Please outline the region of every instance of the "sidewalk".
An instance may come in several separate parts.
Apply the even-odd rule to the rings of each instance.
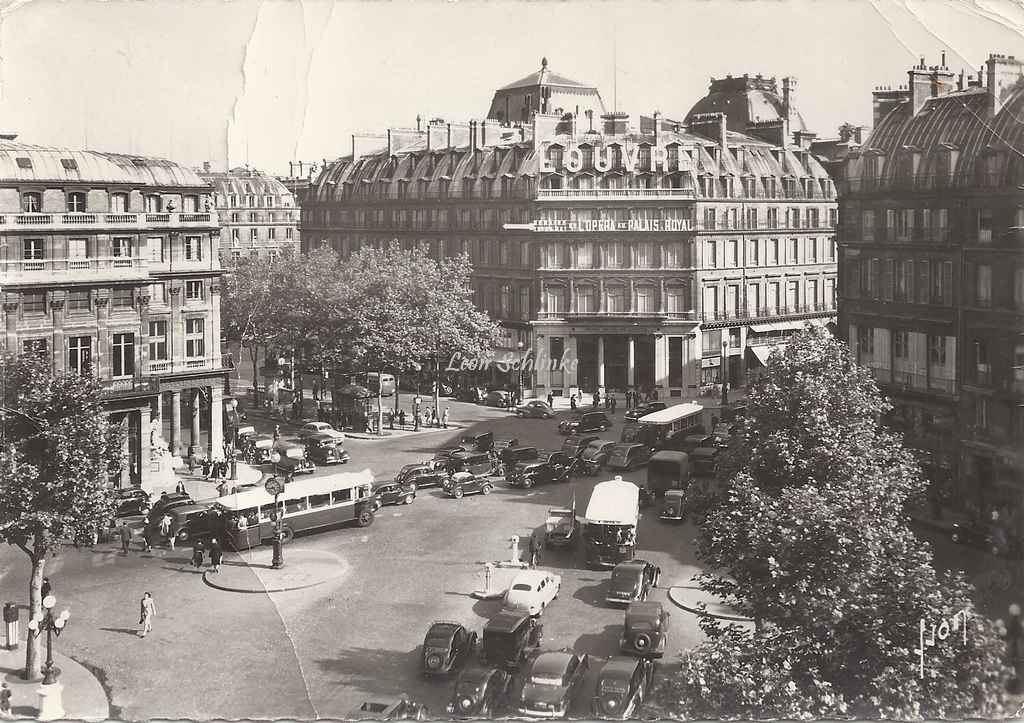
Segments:
[[[277,569],[271,567],[273,552],[270,544],[239,553],[228,551],[218,573],[208,569],[203,573],[203,580],[210,587],[227,592],[248,593],[271,593],[306,589],[345,576],[349,569],[348,562],[331,552],[297,548],[286,544],[283,548],[284,567]]]
[[[212,499],[218,496],[216,488],[222,480],[218,479],[207,479],[202,473],[202,467],[198,467],[190,474],[186,465],[175,469],[175,484],[179,481],[184,483],[186,491],[194,500],[199,501]],[[235,484],[258,484],[263,480],[267,473],[260,469],[239,461],[236,465],[237,479]],[[153,499],[158,498],[162,492],[175,493],[175,488],[170,485],[154,486]]]
[[[58,653],[53,653],[55,664],[61,671],[58,682],[63,686],[62,699],[65,713],[61,718],[93,721],[107,720],[111,715],[107,695],[100,681],[86,668],[72,659]],[[21,676],[25,661],[25,643],[23,639],[19,648],[13,651],[0,648],[0,674],[12,692],[12,712],[16,718],[35,718],[38,714],[38,689],[41,681],[26,681]],[[45,642],[41,647],[41,655],[45,663]]]
[[[687,581],[683,583],[670,587],[667,592],[668,599],[679,608],[696,615],[706,614],[711,617],[732,622],[753,623],[751,619],[739,615],[733,608],[714,596],[700,589],[695,582]],[[701,611],[701,605],[705,606],[703,611]]]
[[[384,433],[380,435],[369,433],[356,433],[348,431],[344,432],[347,438],[372,441],[376,440],[395,439],[404,437],[417,436],[429,433],[446,432],[454,430],[462,429],[464,425],[453,424],[449,423],[448,427],[422,427],[418,430],[406,429],[392,429],[385,424]]]

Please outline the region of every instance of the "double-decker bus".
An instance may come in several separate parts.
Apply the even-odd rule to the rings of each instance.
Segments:
[[[613,566],[621,562],[633,560],[637,542],[637,525],[639,517],[639,489],[637,485],[617,477],[613,480],[598,483],[593,490],[586,510],[583,534],[587,566],[604,567]]]
[[[332,527],[354,521],[361,527],[369,526],[374,520],[372,487],[375,478],[369,468],[357,473],[340,473],[288,483],[277,499],[282,535],[285,542],[289,541],[298,533]],[[275,498],[259,487],[218,498],[213,507],[214,514],[220,517],[223,534],[235,549],[247,549],[273,540],[277,524],[274,519]]]
[[[633,422],[624,423],[620,441],[624,443],[634,443],[645,444],[655,449],[682,449],[682,442],[685,436],[703,428],[704,406],[694,403],[681,403],[646,415]]]

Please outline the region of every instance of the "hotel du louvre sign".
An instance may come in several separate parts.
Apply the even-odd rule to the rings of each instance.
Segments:
[[[655,219],[612,220],[608,219],[566,220],[538,219],[528,224],[506,224],[505,229],[528,230],[535,232],[571,233],[576,232],[683,232],[693,230],[690,219]]]
[[[667,146],[655,146],[651,144],[629,144],[623,149],[621,144],[616,143],[607,145],[602,148],[593,148],[593,169],[600,173],[612,170],[620,165],[616,163],[616,156],[621,155],[621,166],[624,171],[631,174],[637,171],[660,171],[667,173],[689,170],[691,166],[689,156],[677,148],[673,159],[669,154]],[[559,170],[552,161],[549,150],[552,146],[563,149],[563,163],[565,170],[575,173],[584,169],[584,152],[578,145],[549,142],[541,143],[540,162],[540,173],[553,173]],[[641,147],[649,148],[650,156],[649,168],[641,168],[640,157]]]

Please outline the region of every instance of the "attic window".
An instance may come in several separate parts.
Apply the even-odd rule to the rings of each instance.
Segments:
[[[17,157],[16,162],[19,168],[26,169],[32,169],[33,165],[31,159],[26,157]]]
[[[68,171],[78,171],[78,166],[77,161],[74,159],[62,158],[61,163],[64,169]]]
[[[132,164],[137,167],[144,168],[148,166],[145,160],[140,158],[132,158]]]

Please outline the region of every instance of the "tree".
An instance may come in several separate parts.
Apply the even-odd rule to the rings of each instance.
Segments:
[[[0,539],[21,549],[31,560],[29,600],[31,615],[41,614],[41,586],[47,557],[57,553],[66,541],[83,539],[106,525],[112,516],[116,501],[108,476],[119,473],[123,466],[123,431],[119,425],[112,425],[103,409],[100,384],[94,377],[74,374],[52,375],[49,363],[33,355],[0,359],[3,446],[0,450]],[[40,674],[39,639],[29,635],[26,652],[25,677],[32,679]]]
[[[716,487],[694,493],[700,559],[713,571],[699,577],[702,588],[729,601],[756,622],[753,632],[705,618],[701,622],[709,640],[685,656],[682,670],[661,691],[660,701],[674,713],[689,717],[836,717],[935,718],[989,716],[1000,712],[1006,671],[1001,661],[1002,644],[991,623],[975,613],[970,587],[961,576],[936,572],[929,548],[917,539],[907,522],[906,504],[923,486],[919,470],[899,438],[878,424],[888,407],[868,371],[851,361],[847,348],[821,330],[807,329],[769,359],[766,376],[752,387],[743,432]],[[926,649],[924,675],[918,669],[920,629],[964,613],[968,616],[966,643],[959,634]]]
[[[353,368],[401,373],[423,366],[425,362],[433,362],[436,371],[438,359],[457,352],[464,355],[481,355],[491,348],[496,335],[496,325],[473,305],[469,279],[471,270],[467,257],[449,258],[439,263],[428,256],[423,249],[404,250],[393,242],[387,249],[363,247],[345,261],[332,302],[343,314],[345,326],[336,339],[333,356],[346,360]],[[383,430],[383,411],[378,392],[378,430]]]

